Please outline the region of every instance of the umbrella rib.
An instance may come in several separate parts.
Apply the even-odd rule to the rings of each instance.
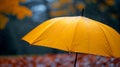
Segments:
[[[90,33],[89,29],[89,25],[88,24],[91,22],[88,22],[89,20],[85,18],[82,19],[86,19],[83,21],[87,23],[87,28],[88,30],[87,31],[88,37],[87,35],[88,41],[87,40],[88,44],[87,42],[88,45],[88,54],[90,54],[90,34],[88,33]],[[88,20],[88,21],[87,22],[87,20]]]
[[[116,32],[116,30],[113,29],[112,27],[107,26],[103,24],[100,24],[103,25],[104,28],[106,28],[108,30],[107,32],[109,33],[109,35],[113,36],[113,34],[112,33],[114,32],[114,34],[116,34],[116,35],[114,35],[115,37],[111,37],[112,40],[114,40],[113,38],[117,39],[117,38],[115,38],[115,37],[118,37],[120,43],[120,39],[119,39],[119,33]],[[109,31],[108,29],[111,28],[113,30],[113,32],[112,31]],[[114,51],[115,52],[113,48],[112,51]],[[118,35],[118,36],[115,36]],[[113,56],[114,56],[114,53]],[[114,44],[114,45],[116,45]],[[117,49],[117,48],[116,48]],[[119,48],[118,48],[119,49]],[[112,53],[113,53],[113,52]]]
[[[73,50],[75,46],[75,44],[73,47],[73,42],[76,30],[77,27],[79,22],[77,20],[77,22],[75,26],[75,27],[72,38],[71,45],[72,48],[70,49]],[[75,19],[77,19],[76,17]]]
[[[110,56],[114,55],[112,54],[110,53],[113,52],[112,50],[111,50],[112,49],[110,45],[110,42],[109,42],[105,32],[104,31],[102,27],[101,29],[101,26],[97,23],[99,22],[96,23],[101,30],[102,30],[106,40],[109,46],[111,49],[109,49],[108,52],[110,50],[111,52],[109,52]]]

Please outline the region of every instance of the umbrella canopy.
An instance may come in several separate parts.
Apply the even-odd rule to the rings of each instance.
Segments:
[[[120,39],[119,32],[118,34],[115,30],[108,26],[99,22],[85,17],[79,16],[75,17],[60,17],[51,19],[39,25],[26,35],[22,38],[24,40],[30,43],[38,46],[42,46],[54,48],[66,51],[72,52],[85,53],[98,55],[112,57],[120,57]]]

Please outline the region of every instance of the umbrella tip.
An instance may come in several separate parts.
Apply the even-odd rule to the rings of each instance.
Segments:
[[[84,9],[85,11],[84,7],[81,12],[81,16],[84,16]]]

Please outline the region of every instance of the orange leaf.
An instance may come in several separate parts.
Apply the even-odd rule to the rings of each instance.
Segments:
[[[59,0],[59,1],[61,4],[72,3],[72,0]]]
[[[103,4],[100,4],[99,6],[99,10],[103,12],[108,8]]]
[[[0,30],[4,29],[6,24],[7,24],[8,20],[8,18],[3,15],[0,14]]]
[[[113,13],[112,12],[111,16],[113,19],[117,19],[118,17],[118,15]]]
[[[8,22],[8,18],[2,15],[1,14],[2,13],[9,15],[12,15],[17,16],[18,19],[22,19],[26,16],[31,16],[32,14],[32,13],[29,9],[25,7],[20,5],[19,3],[21,2],[25,2],[27,0],[0,0],[0,14],[1,15],[0,18],[0,29],[4,28],[7,22]]]
[[[66,10],[61,10],[57,11],[51,11],[50,15],[53,16],[60,16],[68,14],[68,11]]]
[[[77,9],[82,10],[84,7],[85,9],[85,4],[81,3],[77,3],[79,4],[76,4]]]
[[[52,8],[59,8],[63,5],[57,2],[56,2],[52,4]]]
[[[110,6],[111,6],[115,4],[115,0],[105,0],[106,4]]]

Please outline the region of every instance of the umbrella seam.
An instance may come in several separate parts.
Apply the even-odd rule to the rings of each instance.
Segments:
[[[64,19],[65,20],[67,18],[60,18],[60,19],[49,25],[50,26],[45,29],[47,29],[53,26],[50,25],[57,23],[59,20]],[[40,37],[45,31],[43,31],[41,35],[38,37],[36,39]],[[69,47],[67,46],[65,46],[68,50],[69,52]],[[39,39],[38,41],[32,42],[35,43],[36,43],[40,41]],[[55,46],[54,48],[56,49]]]
[[[87,30],[88,38],[88,42],[87,40],[88,44],[88,54],[90,54],[90,37],[89,33],[90,33],[88,26],[89,26],[88,23],[91,23],[87,21],[89,19],[87,18],[82,18],[87,20],[85,22],[87,23],[88,32]]]
[[[110,45],[110,42],[109,42],[107,37],[104,31],[98,23],[96,23],[101,30],[102,30],[106,40],[108,44],[111,49],[108,50],[112,51],[108,53],[112,56],[114,55],[110,53],[114,51],[110,50],[112,49]]]
[[[72,50],[76,47],[74,46],[73,45],[73,41],[75,34],[76,31],[75,31],[77,27],[79,22],[77,21],[76,25],[75,26],[75,27],[72,38],[71,45],[72,46],[71,50]],[[76,19],[77,19],[77,18],[76,17]]]
[[[115,34],[119,34],[118,35],[120,34],[118,33],[117,32],[116,30],[112,29],[112,27],[110,27],[108,28],[106,25],[100,24],[103,25],[104,28],[109,29],[110,28],[117,33]],[[113,34],[108,30],[108,32],[111,36]],[[114,40],[113,37],[110,39]],[[120,37],[118,36],[114,35],[117,37]],[[112,51],[113,55],[116,55],[113,53]],[[113,49],[112,49],[113,51],[115,50]],[[120,39],[119,40],[120,42]]]

